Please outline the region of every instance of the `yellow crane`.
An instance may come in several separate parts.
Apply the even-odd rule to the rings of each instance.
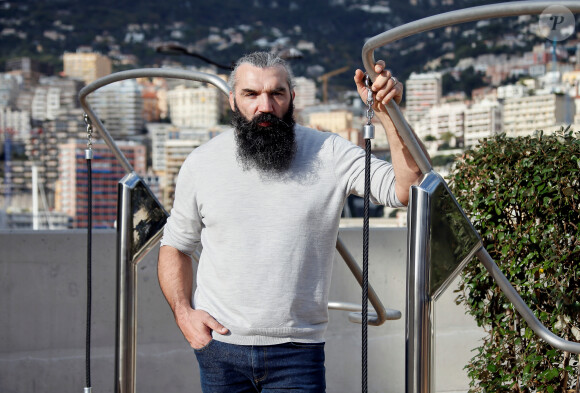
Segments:
[[[348,70],[350,67],[346,66],[341,68],[334,70],[322,75],[318,78],[318,81],[322,81],[323,85],[323,102],[327,104],[328,96],[328,79],[333,76],[340,74]]]

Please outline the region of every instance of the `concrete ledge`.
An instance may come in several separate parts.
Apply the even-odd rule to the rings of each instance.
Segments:
[[[0,311],[0,393],[70,392],[81,392],[85,385],[86,232],[81,231],[39,231],[35,232],[0,232]],[[156,274],[156,248],[139,264],[138,297],[138,337],[137,392],[142,393],[165,391],[194,393],[200,392],[195,357],[174,323],[172,314],[160,291]],[[99,393],[114,391],[114,359],[116,290],[115,231],[96,231],[93,242],[92,386]],[[462,308],[454,305],[453,284],[437,303],[436,322],[437,341],[436,374],[438,392],[465,392],[468,388],[468,381],[463,367],[472,356],[471,350],[483,334]],[[370,281],[387,307],[405,311],[406,228],[372,228],[370,238]],[[330,311],[330,322],[327,334],[327,376],[329,393],[354,392],[360,390],[360,326],[348,322],[348,312]],[[369,392],[402,392],[404,388],[404,314],[402,320],[387,322],[382,327],[369,327]],[[360,288],[339,256],[335,265],[330,300],[360,303]],[[341,230],[341,237],[357,260],[362,261],[362,238],[360,229],[346,228]]]

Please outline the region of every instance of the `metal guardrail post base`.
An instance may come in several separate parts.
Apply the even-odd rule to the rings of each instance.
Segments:
[[[131,214],[131,189],[122,180],[118,186],[117,231],[117,289],[116,330],[115,363],[115,393],[134,393],[136,382],[136,359],[137,299],[137,273],[130,254],[130,247],[132,235]]]
[[[428,281],[429,277],[428,253],[429,247],[429,199],[427,195],[412,187],[408,215],[408,240],[407,289],[406,320],[405,393],[430,393],[434,387],[433,369],[434,341],[434,330],[433,326],[434,312],[434,301],[429,295]]]
[[[126,175],[118,184],[117,233],[117,292],[115,366],[115,393],[136,393],[136,358],[137,336],[137,281],[138,275],[137,264],[159,240],[168,215],[147,186],[137,174],[133,172]]]
[[[420,185],[411,187],[408,214],[408,240],[406,327],[406,393],[429,393],[435,390],[434,366],[435,344],[435,334],[434,322],[436,301],[481,246],[481,241],[475,230],[452,195],[443,179],[434,172],[426,175]]]

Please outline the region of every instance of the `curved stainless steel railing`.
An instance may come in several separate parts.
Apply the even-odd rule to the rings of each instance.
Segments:
[[[541,338],[549,344],[558,349],[573,353],[580,354],[580,343],[566,340],[556,335],[546,328],[536,317],[504,275],[484,247],[481,247],[476,253],[476,255],[497,283],[506,297],[509,299],[532,330]]]
[[[446,26],[484,19],[531,14],[541,14],[548,6],[556,4],[567,8],[574,12],[580,12],[580,1],[573,1],[519,1],[469,8],[437,15],[403,25],[371,38],[365,43],[362,53],[363,62],[366,70],[373,79],[377,76],[372,65],[375,63],[374,50],[380,47],[411,35]],[[513,288],[507,279],[501,272],[483,246],[476,254],[498,283],[506,295],[508,295],[524,319],[537,334],[555,347],[562,350],[576,353],[580,353],[580,343],[571,342],[560,338],[556,336],[542,325],[525,304],[516,292],[508,289]],[[387,109],[401,136],[407,145],[411,153],[424,174],[432,170],[431,165],[420,147],[413,133],[396,104],[392,100]]]
[[[115,362],[115,393],[131,393],[136,391],[137,308],[137,264],[157,243],[161,239],[162,229],[157,229],[158,225],[152,227],[145,239],[138,239],[135,243],[134,232],[133,211],[136,202],[133,193],[140,189],[141,194],[140,198],[150,198],[155,200],[155,204],[162,212],[156,216],[166,218],[167,214],[146,185],[134,171],[132,167],[86,99],[89,94],[100,88],[112,83],[134,78],[153,77],[176,78],[211,83],[225,94],[229,94],[229,88],[226,82],[217,76],[200,72],[175,69],[146,68],[115,73],[96,80],[83,88],[79,93],[80,104],[103,139],[127,174],[119,183],[117,217],[117,296]],[[134,244],[138,243],[137,249]]]
[[[406,393],[428,393],[434,390],[433,373],[433,337],[434,332],[432,321],[434,310],[433,300],[429,290],[430,269],[428,260],[430,246],[428,237],[430,212],[426,210],[431,205],[425,192],[416,192],[422,185],[412,187],[412,194],[420,195],[419,200],[409,202],[416,204],[408,219],[409,236],[408,247],[409,256],[406,325]],[[376,78],[374,50],[383,46],[414,34],[452,25],[484,19],[523,15],[540,15],[547,7],[556,5],[568,8],[573,13],[580,13],[580,0],[569,1],[516,1],[469,8],[436,15],[399,26],[369,39],[365,44],[362,51],[362,59],[365,69],[372,79]],[[483,246],[474,253],[486,268],[503,292],[530,327],[540,338],[559,350],[580,354],[580,343],[569,341],[557,336],[549,330],[539,321],[495,263]],[[397,105],[391,101],[387,106],[387,110],[400,135],[426,178],[433,172],[431,165]],[[457,205],[458,209],[465,215],[462,209]],[[449,198],[454,201],[452,194]]]
[[[364,67],[372,80],[377,76],[373,66],[375,63],[374,50],[391,43],[412,35],[442,27],[484,19],[523,15],[534,15],[542,13],[546,8],[552,5],[564,6],[574,12],[580,12],[580,2],[576,0],[567,0],[563,1],[516,1],[469,8],[449,12],[425,18],[399,26],[369,39],[362,48],[362,59]],[[388,112],[402,138],[424,174],[428,173],[432,169],[431,165],[419,145],[397,104],[391,101],[387,106]]]
[[[181,79],[204,82],[212,84],[221,90],[224,94],[229,95],[229,88],[226,82],[216,75],[209,74],[201,72],[175,69],[153,68],[144,68],[119,72],[101,78],[84,87],[79,93],[79,100],[82,107],[98,130],[105,142],[112,151],[119,162],[128,174],[133,172],[133,168],[126,158],[122,153],[106,128],[92,109],[87,100],[87,96],[91,93],[100,88],[115,82],[131,79],[150,77],[159,77]]]

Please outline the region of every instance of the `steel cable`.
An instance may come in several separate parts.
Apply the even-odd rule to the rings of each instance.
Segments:
[[[368,270],[369,236],[369,210],[370,188],[370,170],[371,148],[371,143],[370,139],[365,139],[365,170],[364,193],[363,231],[363,268],[362,297],[362,370],[362,392],[367,393],[368,389],[367,383],[368,375],[367,355],[368,351]]]
[[[92,172],[91,159],[87,157],[88,192],[87,203],[88,203],[87,218],[87,295],[86,318],[86,361],[85,359],[86,367],[86,388],[90,389],[91,385],[90,345],[91,337],[91,314],[92,292]]]

